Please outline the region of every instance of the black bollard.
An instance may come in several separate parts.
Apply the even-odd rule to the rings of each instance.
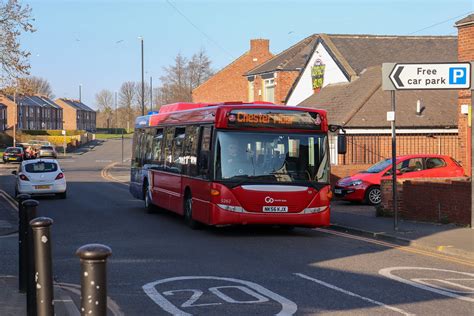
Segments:
[[[35,277],[36,285],[36,298],[37,316],[54,316],[54,307],[53,302],[54,298],[53,291],[52,268],[51,245],[51,240],[50,227],[53,223],[52,219],[45,217],[39,217],[32,220],[30,223],[33,232],[35,261],[36,273]]]
[[[35,275],[34,254],[33,235],[31,227],[28,224],[27,235],[27,260],[26,258],[27,266],[26,280],[27,286],[27,316],[36,316],[36,302]],[[23,207],[26,214],[27,223],[29,223],[32,219],[36,217],[37,208],[40,202],[30,199],[22,202]]]
[[[16,197],[18,203],[18,210],[19,222],[18,233],[19,241],[18,239],[19,251],[19,293],[26,293],[27,284],[27,280],[26,276],[27,272],[27,258],[28,254],[27,241],[28,223],[22,202],[31,198],[30,194],[21,194]]]
[[[112,254],[112,250],[107,246],[99,244],[89,244],[81,247],[76,251],[76,255],[80,257],[81,265],[81,315],[105,316],[107,312],[106,262],[108,257]]]

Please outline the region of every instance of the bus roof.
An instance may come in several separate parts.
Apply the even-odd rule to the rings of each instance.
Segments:
[[[235,115],[247,119],[247,123],[265,123],[269,124],[269,119],[276,119],[278,123],[287,121],[293,115],[298,115],[297,122],[302,123],[301,119],[306,120],[305,124],[308,125],[308,117],[313,117],[312,121],[309,126],[313,129],[312,125],[317,115],[317,123],[323,130],[327,130],[326,111],[311,108],[277,105],[267,102],[258,101],[253,103],[234,102],[212,103],[192,103],[186,102],[163,105],[158,112],[136,118],[135,128],[148,127],[162,125],[175,125],[193,123],[216,123],[217,127],[228,127],[228,123],[232,123],[229,118]],[[241,127],[256,127],[248,124]],[[286,127],[283,125],[277,127],[284,128]],[[270,118],[266,117],[270,114]],[[306,118],[302,118],[305,114]],[[266,127],[262,125],[258,127]]]

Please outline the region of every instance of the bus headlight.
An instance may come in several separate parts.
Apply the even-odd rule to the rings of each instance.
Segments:
[[[317,207],[309,208],[305,208],[302,213],[305,214],[312,214],[322,212],[326,210],[327,208],[327,206],[322,206],[324,207]]]
[[[222,204],[217,204],[218,207],[228,211],[236,212],[238,213],[242,213],[246,211],[241,207],[239,206],[226,205]]]

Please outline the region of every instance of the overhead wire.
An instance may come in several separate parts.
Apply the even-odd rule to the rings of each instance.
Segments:
[[[442,21],[436,23],[418,30],[407,34],[408,35],[412,35],[430,28],[443,24],[458,18],[466,16],[474,12],[474,11],[469,11],[467,12],[462,14],[454,17],[452,17],[446,20]]]

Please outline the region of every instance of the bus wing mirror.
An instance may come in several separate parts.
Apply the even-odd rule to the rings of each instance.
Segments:
[[[347,142],[346,135],[344,134],[338,134],[337,137],[338,150],[338,154],[346,154],[347,148]]]

